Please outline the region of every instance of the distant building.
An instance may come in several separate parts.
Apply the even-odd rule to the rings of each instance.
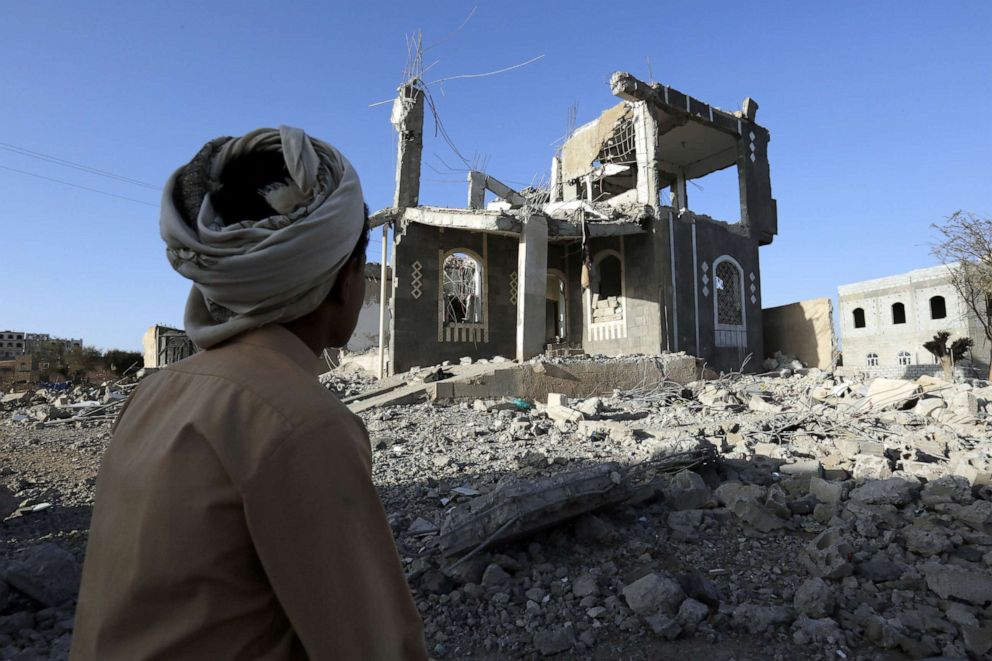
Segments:
[[[922,345],[940,331],[950,332],[952,340],[961,337],[971,337],[975,344],[971,353],[971,365],[981,374],[987,374],[990,358],[990,347],[979,321],[969,310],[964,299],[960,297],[952,282],[951,266],[942,265],[913,271],[904,274],[844,285],[838,288],[842,350],[844,369],[862,371],[875,375],[915,377],[924,374],[934,374],[940,371],[937,361]]]
[[[55,338],[47,334],[31,333],[20,331],[5,330],[0,332],[0,361],[16,360],[27,355],[36,355],[35,363],[42,363],[49,364],[58,363],[61,367],[61,354],[83,349],[83,339],[75,339]]]
[[[196,347],[183,330],[160,325],[153,325],[147,330],[142,339],[144,362],[144,369],[158,369],[188,357],[197,351]]]
[[[0,332],[0,360],[11,360],[25,353],[25,341],[26,333],[18,331],[5,330]]]

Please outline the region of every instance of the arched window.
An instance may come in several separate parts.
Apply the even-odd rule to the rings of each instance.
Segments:
[[[931,319],[943,319],[947,317],[946,308],[946,303],[943,296],[932,296],[929,300]]]
[[[898,302],[893,304],[891,308],[892,314],[892,324],[906,324],[906,319],[905,308],[904,303]]]
[[[911,354],[906,351],[902,351],[898,353],[898,364],[901,366],[909,366],[911,363]]]
[[[864,309],[860,307],[853,310],[853,318],[854,328],[866,328],[865,314]]]
[[[714,283],[716,310],[716,321],[717,327],[731,327],[735,328],[744,327],[743,287],[743,273],[739,266],[729,259],[720,259],[714,266]]]
[[[483,274],[481,261],[465,252],[453,252],[445,257],[442,267],[443,320],[445,324],[470,323],[481,323],[483,312],[482,301],[483,291],[482,282]]]
[[[879,359],[877,353],[868,353],[866,357],[866,362],[868,367],[877,367],[879,364]]]

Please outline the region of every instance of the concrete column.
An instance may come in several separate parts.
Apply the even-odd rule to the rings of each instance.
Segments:
[[[552,158],[551,171],[551,178],[549,202],[553,203],[562,201],[561,160],[558,156]]]
[[[637,199],[640,204],[647,205],[656,210],[659,188],[657,161],[658,127],[655,119],[645,101],[635,101],[634,106],[634,114],[633,118],[635,147],[637,168]]]
[[[423,92],[412,83],[407,83],[399,88],[397,97],[394,101],[390,120],[398,134],[396,169],[396,181],[393,204],[394,209],[419,206],[420,175],[423,140],[424,100]]]
[[[469,183],[467,208],[479,210],[484,209],[486,176],[483,173],[475,171],[469,171],[467,179]]]
[[[677,179],[673,191],[675,194],[675,199],[673,203],[673,207],[680,212],[688,210],[687,191],[687,182],[684,173],[680,171],[677,176]]]
[[[544,348],[546,315],[547,261],[548,233],[547,219],[542,216],[531,216],[524,221],[519,241],[518,252],[518,277],[516,339],[516,359],[522,362],[542,353]]]
[[[382,225],[381,249],[380,294],[379,303],[380,307],[379,316],[379,336],[378,377],[380,380],[386,377],[386,320],[387,298],[387,257],[388,223]]]

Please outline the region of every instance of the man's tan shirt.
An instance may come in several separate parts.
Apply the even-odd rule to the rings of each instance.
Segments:
[[[385,515],[371,480],[371,450],[364,425],[313,377],[314,354],[295,335],[278,325],[245,334],[163,370],[142,382],[122,413],[101,467],[75,625],[72,659],[85,660],[369,659],[426,658],[422,625],[404,577]]]

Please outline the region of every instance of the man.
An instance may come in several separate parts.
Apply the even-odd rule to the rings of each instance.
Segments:
[[[371,447],[362,422],[316,381],[313,368],[324,346],[343,346],[353,332],[364,297],[364,253],[368,240],[367,212],[356,173],[340,152],[297,129],[281,127],[213,141],[169,179],[163,196],[161,228],[171,266],[193,282],[185,317],[186,332],[203,351],[143,380],[123,410],[101,467],[76,619],[71,658],[79,660],[372,659],[426,658],[422,625],[404,577],[384,511],[371,482]]]

